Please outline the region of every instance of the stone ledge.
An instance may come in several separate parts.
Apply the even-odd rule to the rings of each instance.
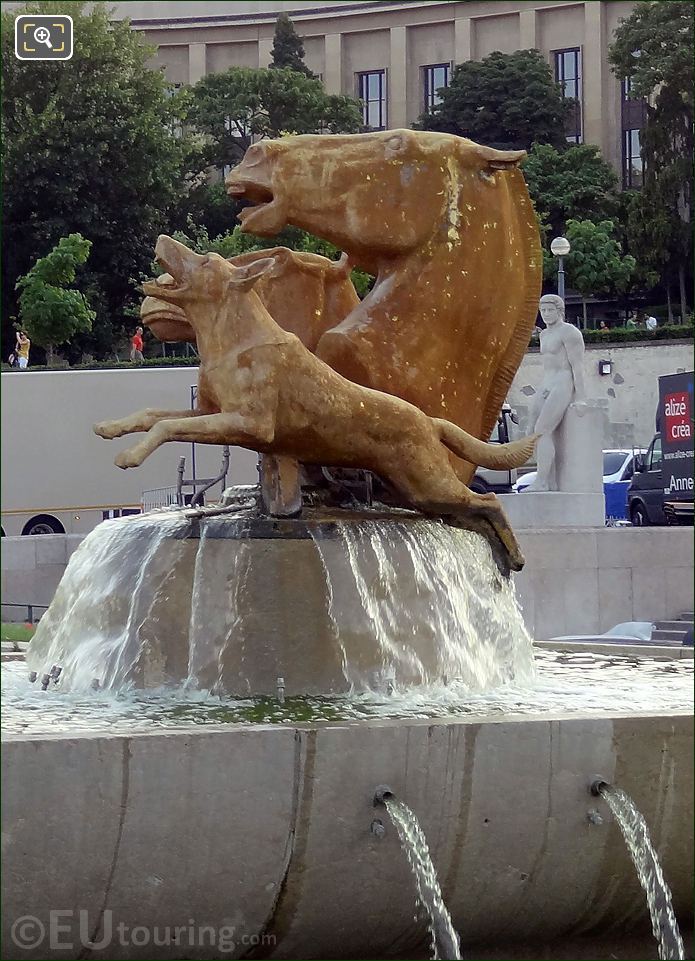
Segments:
[[[547,492],[529,492],[500,495],[500,500],[514,530],[573,528],[592,529],[605,527],[605,502],[603,493],[570,493],[562,491],[551,491]]]

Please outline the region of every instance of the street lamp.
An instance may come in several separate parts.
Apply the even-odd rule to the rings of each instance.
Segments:
[[[563,258],[569,253],[571,248],[568,240],[564,237],[556,237],[551,243],[550,249],[552,254],[558,258],[558,268],[557,291],[559,296],[564,300],[565,294],[564,275]]]

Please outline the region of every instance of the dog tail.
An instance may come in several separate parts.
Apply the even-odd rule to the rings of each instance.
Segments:
[[[477,466],[497,470],[508,470],[523,465],[533,453],[539,435],[532,435],[507,444],[494,444],[481,441],[452,423],[444,419],[432,418],[442,443],[460,457]]]

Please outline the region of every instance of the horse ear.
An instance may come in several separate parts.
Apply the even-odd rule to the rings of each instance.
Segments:
[[[522,150],[499,150],[486,146],[476,144],[476,154],[483,165],[489,169],[508,169],[517,167],[526,155],[526,151]]]
[[[247,265],[240,267],[233,267],[232,275],[230,278],[230,284],[242,290],[250,289],[263,275],[275,266],[275,258],[264,258]]]
[[[340,257],[337,261],[333,261],[330,268],[332,276],[336,279],[343,279],[351,274],[352,267],[349,256],[346,252],[342,252]]]

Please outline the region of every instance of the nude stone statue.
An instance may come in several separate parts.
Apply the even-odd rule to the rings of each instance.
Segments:
[[[557,490],[556,469],[556,458],[557,454],[555,433],[560,425],[570,404],[579,402],[577,406],[580,414],[585,396],[583,369],[584,342],[580,330],[565,321],[565,306],[561,297],[552,294],[543,296],[540,300],[540,312],[546,327],[540,334],[540,350],[543,360],[544,371],[542,384],[534,399],[532,414],[532,432],[539,436],[537,444],[537,478],[524,490],[529,492]]]
[[[479,440],[447,420],[431,417],[400,398],[355,384],[334,371],[302,344],[298,337],[279,328],[252,287],[274,265],[271,257],[239,268],[215,254],[199,255],[168,237],[161,236],[155,249],[158,262],[172,276],[173,283],[163,286],[152,283],[142,286],[146,294],[181,306],[196,335],[200,356],[197,411],[145,410],[124,419],[95,425],[95,433],[108,439],[135,432],[146,432],[143,440],[118,455],[115,463],[124,469],[139,466],[156,448],[169,441],[239,445],[261,452],[292,457],[301,462],[340,467],[361,466],[381,476],[411,505],[435,516],[463,517],[467,514],[484,519],[504,547],[510,568],[518,571],[524,563],[520,549],[496,496],[474,494],[456,475],[447,457],[450,450],[468,461],[500,470],[523,464],[533,451],[535,437],[504,445],[492,445]]]

